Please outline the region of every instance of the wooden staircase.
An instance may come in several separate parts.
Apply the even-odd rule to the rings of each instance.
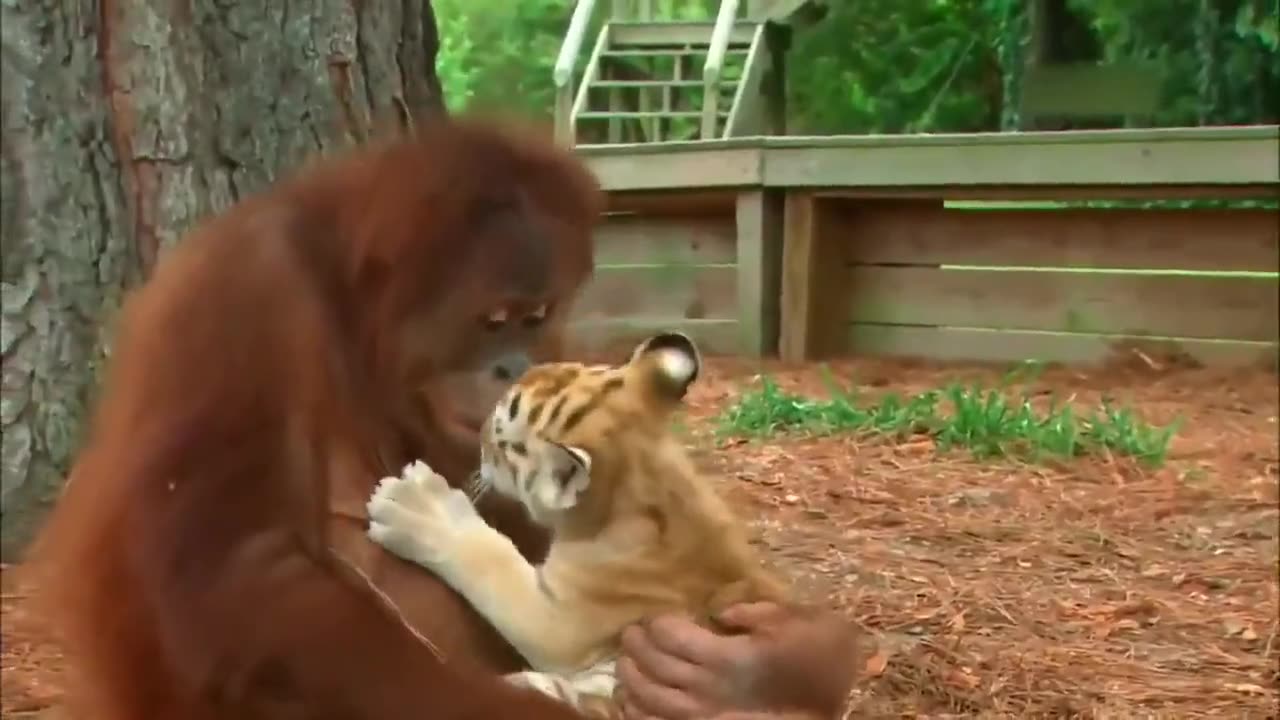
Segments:
[[[641,1],[637,12],[619,12],[620,2],[601,27],[575,93],[573,66],[594,7],[594,0],[578,0],[555,69],[557,138],[567,144],[642,143],[781,133],[781,91],[780,70],[786,19],[812,13],[813,0],[748,0],[742,14],[739,0],[722,0],[716,18],[697,21],[654,20],[646,2]]]

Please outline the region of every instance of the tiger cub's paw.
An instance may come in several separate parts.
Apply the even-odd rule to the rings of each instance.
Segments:
[[[531,689],[565,703],[591,718],[610,720],[622,718],[620,709],[613,699],[616,683],[612,670],[601,672],[591,670],[568,677],[552,673],[529,671],[506,674],[504,679],[512,685]]]
[[[460,491],[452,489],[444,478],[420,460],[406,466],[399,477],[386,477],[381,480],[366,505],[370,522],[368,537],[397,556],[422,565],[436,566],[448,558],[450,545],[458,539],[459,533],[482,521],[468,497]]]

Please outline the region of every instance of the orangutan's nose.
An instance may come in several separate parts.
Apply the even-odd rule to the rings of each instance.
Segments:
[[[518,352],[505,355],[498,359],[493,366],[492,371],[495,379],[508,383],[513,382],[521,376],[532,365],[529,358],[524,352]]]

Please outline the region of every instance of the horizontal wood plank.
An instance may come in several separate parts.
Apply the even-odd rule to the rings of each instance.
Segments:
[[[854,187],[828,187],[815,194],[821,197],[833,197],[867,199],[930,198],[949,200],[1010,201],[1048,200],[1052,201],[1131,200],[1237,200],[1241,199],[1274,200],[1280,199],[1280,188],[1276,184],[1257,183],[1253,184],[1190,184],[1147,186],[1139,185],[1095,184],[1028,186],[994,184],[924,187],[869,185]]]
[[[967,361],[1005,363],[1028,361],[1054,362],[1072,365],[1095,365],[1118,359],[1137,359],[1160,364],[1183,361],[1188,358],[1206,366],[1262,366],[1275,369],[1280,345],[1273,343],[1187,339],[1161,340],[1102,335],[946,327],[920,327],[866,324],[850,324],[848,331],[848,351],[857,355],[920,358],[941,361]]]
[[[1280,160],[1280,127],[1266,125],[1242,127],[1133,129],[1048,132],[804,137],[798,136],[757,137],[639,144],[580,145],[577,149],[607,191],[753,186],[819,188],[897,188],[1083,186],[1141,186],[1174,187],[1185,185],[1261,186],[1275,188]]]
[[[650,215],[610,215],[595,231],[595,259],[597,266],[640,264],[733,264],[736,260],[735,221],[733,215],[669,217]]]
[[[695,215],[718,214],[728,217],[733,215],[736,202],[737,192],[734,188],[686,189],[679,186],[665,190],[621,191],[609,192],[607,198],[607,213],[630,212],[645,214],[680,215]]]
[[[820,6],[824,3],[811,0],[747,0],[747,17],[756,20],[767,20],[772,22],[785,23],[792,19],[792,17],[806,10],[812,10],[814,6]]]
[[[1280,156],[1275,137],[1246,140],[1150,140],[1117,138],[1111,143],[1072,143],[1049,139],[1037,144],[987,144],[963,140],[954,144],[889,144],[851,148],[768,148],[764,163],[764,183],[770,185],[815,187],[876,185],[923,186],[963,186],[976,184],[1029,185],[1122,184],[1146,185],[1274,183]]]
[[[575,321],[593,321],[634,317],[657,317],[674,321],[712,319],[736,320],[738,315],[737,268],[733,265],[690,265],[675,263],[667,265],[598,267],[593,277],[575,302],[571,317]]]
[[[703,149],[669,154],[653,154],[649,153],[592,155],[587,149],[591,146],[579,146],[578,150],[584,153],[590,167],[605,191],[632,191],[683,188],[691,189],[746,186],[758,186],[761,181],[761,150],[757,147],[723,148],[712,145]]]
[[[849,267],[849,322],[976,327],[1270,341],[1280,336],[1280,285],[1275,278],[1068,272],[962,270],[915,267],[855,266]]]
[[[615,47],[640,47],[697,46],[709,46],[715,22],[697,21],[627,22],[610,23],[611,39]],[[755,23],[738,21],[731,27],[728,40],[731,45],[741,46],[750,43],[755,29]]]
[[[1050,209],[952,209],[923,207],[917,203],[861,201],[842,202],[827,198],[835,207],[826,217],[844,241],[849,262],[868,264],[938,264],[1048,267],[1209,270],[1274,272],[1280,268],[1280,227],[1274,210]]]
[[[703,355],[737,355],[743,352],[744,339],[737,320],[688,320],[634,317],[625,319],[606,321],[580,321],[570,323],[568,330],[568,350],[572,357],[603,359],[616,362],[625,360],[630,350],[643,340],[659,332],[674,331],[686,333],[696,344]]]
[[[722,149],[762,148],[769,149],[825,149],[838,150],[863,148],[948,146],[960,144],[982,147],[1011,146],[1035,146],[1047,144],[1065,144],[1083,146],[1138,142],[1222,142],[1274,140],[1280,132],[1280,124],[1256,124],[1256,125],[1106,129],[1092,129],[1053,131],[898,134],[804,135],[763,136],[704,140],[671,141],[660,144],[638,142],[577,146],[578,150],[592,157],[655,155]]]

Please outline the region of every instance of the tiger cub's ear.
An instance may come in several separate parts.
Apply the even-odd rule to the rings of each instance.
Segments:
[[[553,465],[562,479],[566,480],[571,476],[577,474],[589,474],[592,463],[592,459],[589,453],[584,449],[559,443],[551,442],[550,444],[555,451]]]
[[[652,388],[671,400],[679,400],[683,398],[688,388],[698,377],[701,366],[701,359],[697,347],[687,335],[675,332],[666,332],[652,336],[638,345],[633,352],[629,365],[644,373]]]
[[[546,459],[549,464],[552,483],[544,484],[535,491],[543,505],[553,510],[567,510],[577,505],[578,497],[589,485],[592,459],[589,453],[581,448],[551,442],[547,444],[550,454]]]

